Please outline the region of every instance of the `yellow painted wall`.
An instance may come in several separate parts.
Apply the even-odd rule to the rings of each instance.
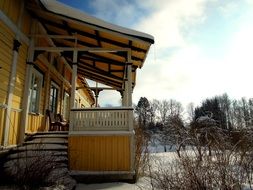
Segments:
[[[21,45],[19,49],[16,77],[15,86],[13,94],[12,109],[10,116],[6,117],[10,119],[10,124],[9,145],[16,144],[20,125],[21,113],[16,111],[22,109],[22,99],[24,88],[25,83],[26,67],[26,63],[28,51],[28,44],[26,44],[21,40]],[[5,25],[3,21],[0,20],[0,85],[0,105],[5,105],[7,100],[8,86],[13,56],[13,41],[16,35],[14,30],[13,31]],[[28,118],[28,124],[26,127],[26,132],[33,132],[47,130],[48,127],[45,116],[45,110],[47,107],[45,98],[48,92],[45,86],[45,74],[48,70],[46,64],[37,60],[33,63],[44,73],[44,85],[41,91],[40,105],[39,114],[35,115],[29,113]],[[0,9],[14,24],[18,25],[19,15],[21,10],[21,6],[24,1],[20,0],[0,0]],[[59,75],[65,77],[69,82],[71,78],[71,71],[67,69],[64,70],[63,66],[59,64],[59,68],[52,70],[50,76],[50,80],[54,80],[60,87],[61,92],[59,94],[58,112],[61,113],[62,109],[63,97],[63,91],[70,88],[68,87],[70,86],[62,85],[62,80]],[[31,24],[32,18],[26,10],[24,10],[22,22],[20,29],[27,36],[30,32],[31,28]],[[3,130],[5,126],[5,110],[0,107],[0,142],[2,145],[3,137]],[[49,45],[48,40],[42,39],[35,40],[36,45]],[[34,26],[37,34],[42,33],[38,24]],[[50,58],[49,54],[45,53],[46,60],[50,62],[49,58]],[[85,106],[90,107],[88,100],[87,102],[82,102]],[[87,94],[83,93],[82,96],[87,96]]]
[[[3,132],[5,125],[5,117],[10,121],[9,136],[9,140],[8,138],[9,145],[13,145],[17,143],[18,131],[19,131],[20,123],[21,112],[22,106],[21,106],[24,87],[26,64],[27,52],[28,46],[20,39],[21,45],[19,51],[17,67],[15,85],[13,93],[12,106],[11,114],[7,116],[1,109],[0,112],[0,139],[2,145],[3,139]],[[4,24],[4,22],[0,21],[0,67],[2,67],[0,70],[0,104],[6,104],[7,99],[8,87],[9,80],[12,63],[13,55],[13,41],[16,36],[15,31],[13,31]],[[16,0],[0,0],[0,9],[13,23],[17,25],[21,9],[20,9],[22,1]],[[22,20],[21,29],[25,34],[28,34],[30,30],[30,26],[31,18],[28,13],[24,10],[24,16]]]
[[[13,95],[13,100],[12,107],[17,109],[21,108],[23,92],[24,90],[25,79],[26,65],[26,60],[28,48],[28,46],[23,43],[21,47],[20,45],[19,52],[19,54],[17,66],[17,71],[16,76],[15,87]]]
[[[130,152],[130,136],[70,136],[68,141],[69,145],[69,164],[70,170],[89,171],[130,171],[130,161],[131,157]]]
[[[0,104],[5,104],[6,102],[8,85],[9,81],[10,70],[10,66],[12,61],[12,46],[14,37],[14,33],[2,22],[0,22],[0,63],[0,67],[3,67],[0,70]]]
[[[82,104],[83,105],[86,107],[91,107],[91,106],[93,103],[89,94],[87,91],[87,89],[80,89],[78,90],[78,94],[76,94],[76,101],[77,99],[79,103],[78,104],[80,109]],[[77,83],[77,87],[82,87],[83,85],[78,79]]]
[[[28,116],[28,121],[26,131],[27,132],[33,133],[38,131],[42,131],[46,130],[46,125],[45,127],[43,120],[44,122],[44,117],[46,116],[39,114],[40,115],[30,114]]]
[[[21,112],[19,111],[13,110],[11,111],[10,120],[9,137],[9,145],[13,145],[17,144],[19,128],[20,126]]]
[[[12,108],[15,108],[14,110],[12,109],[11,114],[7,116],[5,114],[5,110],[3,109],[0,110],[0,143],[3,144],[3,132],[5,125],[5,116],[10,121],[9,136],[8,141],[10,146],[17,143],[18,131],[20,126],[20,122],[21,112],[15,109],[21,109],[21,105],[23,92],[24,88],[25,72],[26,67],[27,47],[24,42],[20,41],[21,45],[19,49],[19,54],[17,66],[16,79],[15,86],[13,94]],[[3,23],[5,22],[0,21],[0,67],[2,67],[0,70],[0,104],[6,104],[7,99],[8,87],[9,80],[12,63],[13,51],[12,52],[13,45],[13,41],[15,38],[15,33],[9,28]],[[21,9],[20,9],[22,1],[16,0],[0,0],[0,8],[9,19],[15,24],[17,24],[19,14]],[[29,32],[28,28],[31,29],[29,24],[31,19],[27,17],[29,13],[25,12],[25,16],[23,19],[22,31]]]
[[[22,1],[16,0],[1,0],[0,3],[0,8],[5,14],[6,15],[16,24],[17,24],[18,18],[19,15],[21,10],[20,9]]]
[[[23,1],[19,0],[0,0],[0,10],[2,10],[5,15],[9,17],[12,22],[17,25],[19,16],[21,10],[20,8]],[[30,33],[31,17],[27,11],[25,11],[23,17],[23,22],[21,27],[21,31],[25,34],[29,34]]]

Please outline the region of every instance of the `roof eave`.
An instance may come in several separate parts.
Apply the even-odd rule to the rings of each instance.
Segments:
[[[39,0],[44,7],[46,9],[51,12],[67,17],[77,20],[99,27],[116,32],[129,36],[136,38],[139,40],[150,43],[150,44],[154,44],[154,38],[153,36],[146,33],[141,32],[123,27],[116,25],[110,23],[94,17],[87,14],[77,9],[71,7],[65,4],[61,3],[57,1],[47,0]]]

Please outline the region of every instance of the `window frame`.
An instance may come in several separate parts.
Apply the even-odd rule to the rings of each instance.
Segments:
[[[49,109],[52,113],[57,114],[58,102],[59,104],[58,100],[59,100],[60,87],[57,83],[52,80],[51,79],[49,94]],[[54,96],[51,103],[51,93],[52,87],[57,90],[56,96],[54,99]],[[52,105],[53,104],[55,105]]]
[[[70,94],[66,91],[64,91],[64,93],[63,97],[64,95],[63,100],[63,108],[62,112],[64,119],[68,119],[67,120],[69,119],[70,105]]]
[[[30,83],[29,88],[29,113],[35,114],[39,114],[40,112],[40,105],[41,95],[43,83],[43,74],[37,69],[33,67],[31,73],[31,79],[29,83]],[[36,76],[39,80],[38,81],[38,87],[35,100],[35,105],[33,109],[33,94],[35,91],[34,86],[33,88],[31,87],[35,85],[35,80]]]

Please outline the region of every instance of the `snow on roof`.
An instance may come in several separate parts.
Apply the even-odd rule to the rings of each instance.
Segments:
[[[44,6],[46,9],[57,14],[63,15],[72,18],[101,27],[117,32],[128,35],[137,37],[138,38],[142,39],[151,43],[154,43],[154,37],[148,34],[130,29],[115,25],[89,15],[79,10],[54,0],[40,0],[40,1]]]

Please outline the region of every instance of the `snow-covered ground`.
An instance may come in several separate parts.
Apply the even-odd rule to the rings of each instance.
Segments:
[[[136,184],[120,183],[102,183],[100,184],[87,184],[89,185],[83,184],[78,184],[76,188],[76,190],[135,190],[140,189]]]

